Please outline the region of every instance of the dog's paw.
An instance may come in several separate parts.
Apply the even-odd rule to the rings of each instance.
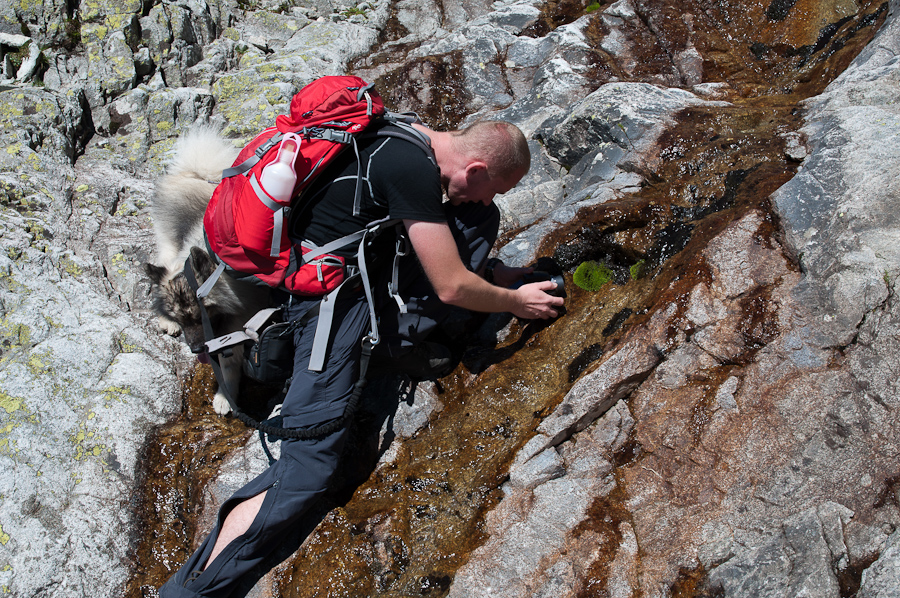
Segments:
[[[217,391],[214,397],[213,402],[213,408],[216,413],[222,415],[226,415],[231,412],[231,408],[229,403],[225,396],[221,391]]]
[[[174,321],[170,319],[163,316],[159,316],[157,320],[159,328],[164,332],[169,335],[174,337],[179,335],[181,332],[181,327]]]

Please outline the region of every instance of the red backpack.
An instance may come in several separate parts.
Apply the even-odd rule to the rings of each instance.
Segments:
[[[344,148],[355,146],[356,138],[377,121],[388,119],[394,123],[399,115],[388,115],[380,97],[370,84],[356,76],[330,76],[318,79],[301,89],[292,99],[289,114],[277,116],[275,127],[264,130],[240,152],[233,167],[223,172],[223,179],[215,190],[205,213],[204,227],[209,248],[234,274],[252,276],[272,287],[283,287],[295,294],[317,296],[325,294],[339,285],[344,277],[344,260],[340,256],[309,252],[311,248],[290,243],[283,211]],[[278,200],[267,193],[259,183],[264,168],[276,159],[282,139],[292,132],[300,138],[300,145],[294,165],[297,181],[291,196],[285,200]],[[388,133],[423,145],[422,135],[408,126],[406,134]],[[354,212],[358,213],[362,179],[358,177]],[[424,148],[430,153],[426,140]]]

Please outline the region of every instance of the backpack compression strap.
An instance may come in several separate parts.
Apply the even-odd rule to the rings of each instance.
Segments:
[[[282,138],[282,134],[278,132],[257,148],[252,156],[240,164],[227,169],[223,170],[222,174],[222,178],[227,178],[243,174],[250,170],[254,165],[258,163],[267,152],[280,142]]]
[[[278,132],[259,146],[249,158],[237,165],[223,170],[221,178],[227,178],[246,173],[264,157],[267,152],[273,148],[282,140],[283,136],[282,132]],[[308,129],[304,128],[297,132],[304,138],[319,138],[346,145],[352,143],[354,138],[352,134],[344,131],[319,127]],[[311,176],[321,162],[321,160],[307,177]]]

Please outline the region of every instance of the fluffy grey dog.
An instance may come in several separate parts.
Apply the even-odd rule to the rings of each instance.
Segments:
[[[203,215],[223,170],[231,166],[239,150],[222,137],[216,128],[205,126],[192,128],[178,140],[166,172],[157,182],[151,210],[157,245],[156,264],[145,264],[145,269],[152,283],[152,293],[161,329],[176,337],[181,331],[192,352],[202,354],[205,340],[198,301],[184,274],[185,262],[189,260],[199,285],[208,279],[216,264],[206,251],[203,233]],[[269,292],[267,288],[236,280],[224,272],[204,301],[216,336],[238,331],[258,310],[267,306]],[[241,377],[243,350],[238,344],[230,355],[220,360],[226,384],[232,397],[236,397]],[[227,414],[231,408],[220,388],[212,403],[217,413]]]

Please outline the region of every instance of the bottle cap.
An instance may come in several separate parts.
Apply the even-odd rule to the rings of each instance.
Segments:
[[[280,149],[279,161],[283,163],[292,163],[296,152],[296,143],[292,140],[285,140],[282,145]]]

